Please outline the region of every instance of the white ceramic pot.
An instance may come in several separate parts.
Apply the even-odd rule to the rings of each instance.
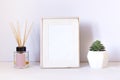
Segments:
[[[109,58],[109,54],[105,51],[89,51],[87,56],[89,64],[91,68],[103,68],[107,66]]]

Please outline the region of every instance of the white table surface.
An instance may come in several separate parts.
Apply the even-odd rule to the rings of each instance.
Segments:
[[[41,69],[39,65],[39,62],[33,62],[31,63],[29,68],[23,69],[16,69],[13,67],[13,63],[11,62],[0,62],[0,80],[120,80],[120,62],[110,62],[107,68],[101,69],[91,69],[88,64],[89,63],[81,63],[81,67],[80,68],[70,69]]]

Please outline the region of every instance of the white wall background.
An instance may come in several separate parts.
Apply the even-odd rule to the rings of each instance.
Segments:
[[[13,59],[13,53],[17,45],[12,32],[9,25],[10,22],[16,23],[16,21],[18,21],[23,25],[26,19],[27,19],[29,23],[33,22],[34,23],[32,31],[30,35],[26,44],[28,51],[29,49],[30,55],[30,60],[33,61],[39,61],[40,48],[39,45],[39,33],[40,21],[42,17],[71,17],[78,16],[80,19],[80,35],[81,41],[80,39],[81,45],[81,61],[87,61],[86,55],[87,55],[88,48],[93,41],[97,39],[101,40],[102,42],[106,47],[106,48],[110,54],[110,61],[120,61],[120,0],[0,0],[0,61],[12,61]]]

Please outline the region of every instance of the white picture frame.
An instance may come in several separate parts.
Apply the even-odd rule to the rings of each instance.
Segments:
[[[79,32],[80,28],[79,23],[79,18],[43,18],[42,21],[42,25],[40,29],[40,59],[40,64],[41,68],[70,68],[79,67],[80,65],[80,46],[79,48],[80,42],[79,44],[80,40],[79,38],[80,30]]]

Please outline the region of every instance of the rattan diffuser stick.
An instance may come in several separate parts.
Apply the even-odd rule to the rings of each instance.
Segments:
[[[28,22],[27,24],[27,20],[25,23],[25,27],[23,39],[22,40],[21,34],[19,22],[17,22],[17,30],[15,27],[13,23],[10,23],[11,28],[13,33],[18,45],[18,47],[20,47],[24,46],[26,42],[32,28],[32,24],[31,24],[29,29],[27,31]]]

